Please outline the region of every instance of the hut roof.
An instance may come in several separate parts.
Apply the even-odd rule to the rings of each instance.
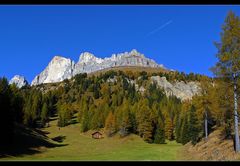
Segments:
[[[103,134],[98,131],[95,132],[91,134],[93,135],[97,133],[99,133],[101,135]]]

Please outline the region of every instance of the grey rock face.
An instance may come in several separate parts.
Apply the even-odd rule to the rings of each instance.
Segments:
[[[166,78],[167,77],[153,76],[151,78],[152,82],[156,82],[159,87],[163,88],[167,96],[173,95],[182,100],[191,100],[193,96],[199,94],[200,92],[200,86],[198,82],[190,82],[186,83],[182,81],[173,83],[173,84],[167,81]]]
[[[134,49],[130,52],[127,52],[118,54],[114,54],[110,57],[102,58],[98,58],[96,57],[92,54],[88,52],[85,52],[80,55],[79,61],[75,65],[74,62],[69,59],[63,58],[64,57],[55,56],[44,71],[35,77],[35,79],[33,80],[31,85],[35,85],[43,83],[51,83],[63,81],[64,79],[73,77],[75,75],[81,73],[89,73],[104,69],[113,67],[126,66],[130,66],[153,67],[160,67],[164,68],[164,66],[158,64],[153,60],[147,58],[142,54],[141,54]]]
[[[113,67],[126,66],[133,66],[152,67],[160,67],[164,68],[164,66],[158,64],[154,61],[145,57],[143,54],[141,54],[134,49],[130,52],[127,52],[118,54],[114,54],[110,57],[103,58],[98,58],[93,55],[93,54],[86,52],[81,54],[79,60],[79,61],[76,65],[74,71],[74,75],[78,74],[79,73],[85,73],[83,72],[89,73],[104,69]]]
[[[49,83],[60,82],[64,80],[65,79],[70,79],[73,75],[74,66],[74,62],[71,60],[63,57],[57,56],[55,56],[48,65],[45,69],[45,70],[35,77],[31,84],[32,85],[37,85],[43,83]]]
[[[114,78],[109,78],[105,81],[109,83],[113,83],[117,82],[117,77],[115,75]]]
[[[135,50],[130,51],[132,52],[127,52],[118,54],[114,54],[110,57],[102,58],[98,58],[89,52],[85,52],[80,55],[79,60],[76,64],[71,60],[63,57],[57,56],[54,57],[45,69],[45,70],[35,77],[31,84],[32,85],[37,85],[43,83],[49,83],[60,82],[66,79],[70,79],[75,75],[81,73],[89,73],[104,69],[113,67],[126,66],[154,67],[160,67],[164,68],[164,66],[158,64],[154,61],[145,57],[144,55],[140,53]],[[200,92],[200,85],[196,82],[190,82],[186,83],[182,81],[177,81],[173,83],[168,82],[165,77],[153,76],[150,78],[152,82],[156,82],[159,87],[163,88],[167,96],[173,95],[177,97],[182,100],[191,100],[193,96]],[[136,90],[142,93],[145,91],[144,87],[140,87],[136,84],[136,80],[128,80],[128,82],[135,85]],[[116,78],[106,80],[109,82],[115,82]],[[15,78],[15,80],[21,80],[16,78]],[[20,82],[22,81],[14,81],[16,82]],[[20,83],[20,87],[22,84]]]
[[[28,85],[28,83],[26,79],[22,76],[18,75],[15,75],[9,82],[9,84],[16,84],[17,87],[20,88],[26,85]]]

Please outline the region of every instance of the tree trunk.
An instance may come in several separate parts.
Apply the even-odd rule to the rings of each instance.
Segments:
[[[237,105],[238,107],[237,102],[237,85],[236,74],[233,75],[234,81],[234,121],[235,125],[234,123],[235,133],[235,148],[236,152],[239,152],[240,148],[239,150],[239,139],[238,124],[238,118]]]
[[[207,119],[207,111],[205,111],[205,138],[207,141],[208,135],[208,129],[207,122],[208,124]]]

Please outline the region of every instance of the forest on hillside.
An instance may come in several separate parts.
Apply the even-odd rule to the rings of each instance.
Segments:
[[[220,100],[219,90],[221,81],[214,80],[205,76],[191,74],[187,75],[182,73],[175,72],[169,73],[153,73],[150,75],[155,75],[166,76],[168,80],[181,80],[188,81],[193,80],[202,82],[202,87],[208,91],[205,96],[195,96],[192,101],[182,101],[174,96],[167,97],[163,89],[157,87],[156,83],[151,83],[148,78],[151,76],[145,72],[136,73],[117,71],[109,71],[96,77],[95,76],[87,77],[86,73],[77,75],[71,80],[64,80],[62,86],[58,85],[55,90],[43,91],[40,90],[43,85],[35,87],[25,87],[18,89],[14,84],[9,86],[5,78],[1,78],[1,87],[4,91],[4,100],[1,100],[7,109],[6,113],[12,113],[4,115],[2,119],[3,125],[6,130],[6,140],[10,141],[7,132],[14,130],[14,123],[20,123],[32,128],[39,127],[47,127],[48,118],[57,114],[59,118],[58,123],[59,127],[63,127],[69,125],[73,116],[77,113],[79,122],[81,123],[81,128],[79,132],[85,132],[92,129],[97,129],[104,128],[109,137],[118,132],[122,137],[134,132],[150,143],[165,143],[165,139],[172,140],[177,140],[177,142],[185,144],[190,141],[194,144],[204,136],[204,109],[205,103],[214,99]],[[223,126],[226,131],[230,123],[230,117],[221,110],[221,112],[214,112],[217,106],[214,101],[213,103],[208,103],[208,120],[212,122],[208,127],[216,125]],[[136,91],[135,86],[127,81],[130,77],[131,79],[140,78],[137,84],[146,86],[146,91],[143,93]],[[109,82],[106,80],[116,78],[116,82]],[[9,129],[6,128],[6,124],[9,124]],[[225,131],[226,135],[231,134]],[[224,91],[223,94],[227,95]]]

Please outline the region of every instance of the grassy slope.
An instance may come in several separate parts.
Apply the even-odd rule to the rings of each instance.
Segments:
[[[73,124],[63,128],[59,129],[56,125],[56,119],[50,123],[50,126],[43,131],[50,132],[47,137],[52,138],[59,138],[61,142],[57,144],[68,144],[65,146],[57,146],[53,148],[38,147],[36,150],[40,151],[40,153],[35,153],[31,155],[24,155],[13,157],[2,158],[1,160],[175,160],[179,159],[177,155],[182,146],[174,142],[169,142],[166,144],[161,145],[155,144],[147,144],[140,138],[136,135],[131,135],[127,137],[121,139],[117,136],[110,138],[106,138],[97,140],[91,138],[91,133],[86,133],[84,134],[79,132],[80,128],[79,123]]]
[[[223,138],[219,129],[217,129],[211,133],[208,137],[207,141],[203,139],[194,146],[189,143],[184,146],[183,145],[181,156],[186,160],[214,160],[221,161],[240,160],[240,155],[235,153],[232,139],[223,139]]]

